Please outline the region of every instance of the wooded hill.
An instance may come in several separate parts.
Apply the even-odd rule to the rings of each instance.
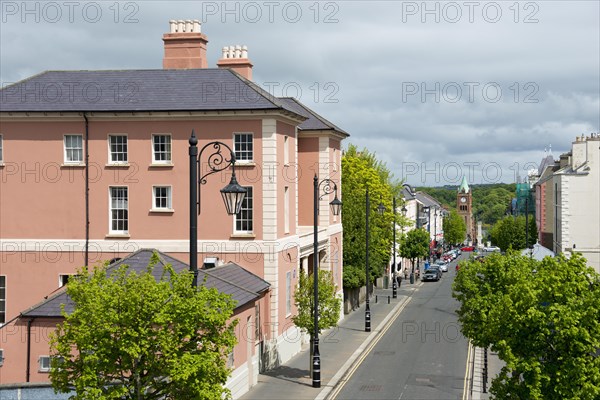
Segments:
[[[516,184],[507,184],[500,183],[496,184],[475,184],[469,185],[473,194],[473,212],[474,216],[477,221],[482,221],[484,228],[488,228],[506,215],[509,210],[511,199],[515,196]],[[416,190],[425,192],[433,197],[444,206],[452,209],[456,209],[456,202],[458,185],[452,186],[448,186],[439,187],[417,187]]]

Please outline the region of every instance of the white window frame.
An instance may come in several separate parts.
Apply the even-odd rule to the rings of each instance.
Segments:
[[[127,165],[129,162],[128,151],[129,147],[128,140],[128,134],[119,134],[115,133],[108,135],[108,163],[112,165]],[[113,156],[112,147],[111,141],[113,137],[125,137],[125,152],[115,153],[116,154],[125,154],[125,160],[113,160]]]
[[[0,368],[3,364],[4,360],[4,349],[0,349]]]
[[[288,271],[286,274],[286,317],[291,315],[292,309],[292,271]]]
[[[7,276],[5,275],[0,275],[1,280],[3,281],[3,287],[1,283],[0,284],[0,288],[4,288],[4,296],[0,298],[0,303],[3,307],[0,307],[0,326],[4,325],[6,321],[6,303],[7,281]]]
[[[284,190],[284,233],[287,233],[286,234],[290,232],[290,204],[289,187],[285,185]]]
[[[254,192],[252,186],[244,186],[248,190],[244,199],[242,203],[242,207],[239,213],[234,216],[234,232],[238,234],[253,234],[254,218]],[[252,229],[238,229],[238,221],[243,228],[243,224],[250,224]],[[240,218],[245,212],[249,212],[252,216],[249,218]],[[251,203],[248,208],[248,201],[252,202]]]
[[[40,355],[38,359],[39,372],[50,372],[51,366],[51,357],[47,355]],[[47,366],[44,366],[44,363],[47,363]]]
[[[236,163],[244,164],[245,163],[254,163],[254,134],[251,132],[234,132],[233,137],[234,151],[236,155]],[[243,143],[242,142],[238,143],[237,139],[243,137],[247,137],[245,136],[250,136],[250,140],[251,150],[244,149],[238,148],[238,144],[241,146]],[[250,153],[250,158],[245,154],[248,152]],[[246,145],[249,142],[245,142]]]
[[[152,204],[151,211],[166,212],[173,212],[172,201],[172,185],[154,185],[152,188]],[[167,189],[167,207],[157,207],[156,202],[157,196],[156,189],[163,188]]]
[[[110,234],[123,235],[129,235],[129,216],[128,211],[129,195],[128,186],[109,186],[109,194],[108,192],[109,200],[109,230]],[[127,217],[122,220],[126,220],[127,229],[121,230],[113,230],[113,211],[123,210],[123,208],[117,208],[113,209],[113,199],[112,190],[114,189],[125,189],[127,195],[126,202],[126,207],[125,209]],[[117,221],[119,220],[117,217]]]
[[[2,165],[4,161],[4,151],[3,140],[3,136],[4,135],[0,134],[0,165]]]
[[[153,133],[152,136],[151,146],[152,148],[152,164],[157,165],[172,165],[172,135],[169,133]],[[168,137],[168,145],[166,142],[165,144],[168,148],[168,150],[164,152],[160,151],[159,154],[166,154],[166,160],[160,160],[156,158],[157,152],[155,147],[156,145],[155,139],[159,137]]]
[[[79,165],[84,164],[84,149],[83,134],[63,134],[63,156],[64,164],[70,164]],[[67,137],[79,137],[81,140],[81,147],[67,147]],[[81,159],[76,161],[72,160],[69,160],[68,155],[69,150],[73,151],[78,149],[80,152]]]
[[[74,274],[59,274],[59,287],[62,287],[66,285],[71,278],[72,277],[76,275]],[[66,277],[66,281],[65,283],[65,279]]]

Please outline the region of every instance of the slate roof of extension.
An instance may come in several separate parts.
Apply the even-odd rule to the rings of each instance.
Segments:
[[[230,294],[237,302],[236,309],[258,298],[269,289],[270,284],[259,277],[249,272],[234,262],[208,270],[200,269],[198,276],[198,286],[202,285],[206,278],[205,286],[209,288],[216,288],[219,292]],[[153,274],[158,280],[162,275],[165,264],[171,264],[175,271],[178,272],[189,269],[188,265],[163,253],[152,249],[142,249],[109,266],[109,270],[125,263],[132,270],[139,272],[145,271],[154,251],[158,253],[160,261],[153,270]],[[65,304],[65,311],[70,314],[74,309],[74,304],[66,293],[65,288],[61,290],[40,303],[21,313],[25,317],[61,317],[61,304]]]
[[[347,136],[349,136],[349,134],[312,110],[307,107],[296,99],[288,97],[278,98],[283,103],[290,109],[294,110],[297,113],[302,115],[306,114],[310,117],[300,124],[298,128],[301,130],[334,130]]]
[[[310,114],[297,107],[290,107],[287,101],[282,101],[230,69],[208,68],[207,69],[169,70],[118,70],[46,71],[0,89],[0,112],[97,112],[180,111],[282,110],[296,114],[303,118],[309,118]]]

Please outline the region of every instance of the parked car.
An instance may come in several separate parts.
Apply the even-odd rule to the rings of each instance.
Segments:
[[[487,246],[489,247],[484,247],[483,251],[484,250],[486,252],[499,252],[502,250],[499,247],[495,246]]]
[[[438,265],[441,272],[448,272],[448,264],[443,262],[440,263],[436,265]]]
[[[425,271],[422,277],[423,282],[424,281],[439,281],[440,277],[439,273],[439,269],[431,267]]]
[[[473,252],[475,250],[474,246],[465,246],[461,248],[461,251],[468,252]]]

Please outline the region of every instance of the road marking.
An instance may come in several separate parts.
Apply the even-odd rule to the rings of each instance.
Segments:
[[[471,342],[469,339],[468,344],[468,350],[466,364],[465,376],[464,380],[463,389],[463,393],[462,400],[468,400],[469,398],[468,387],[468,383],[470,379],[470,375],[471,371],[470,370],[471,364],[470,362],[471,354],[473,347]]]
[[[388,321],[384,321],[385,325],[381,330],[373,332],[372,335],[376,335],[365,348],[361,345],[349,359],[340,371],[347,371],[338,382],[340,382],[333,388],[329,394],[322,392],[317,396],[316,400],[323,399],[334,400],[339,393],[373,348],[380,340],[400,314],[401,312],[412,299],[413,292],[401,305],[392,317]],[[349,364],[353,365],[350,369],[344,368]],[[337,378],[335,376],[332,381]]]

